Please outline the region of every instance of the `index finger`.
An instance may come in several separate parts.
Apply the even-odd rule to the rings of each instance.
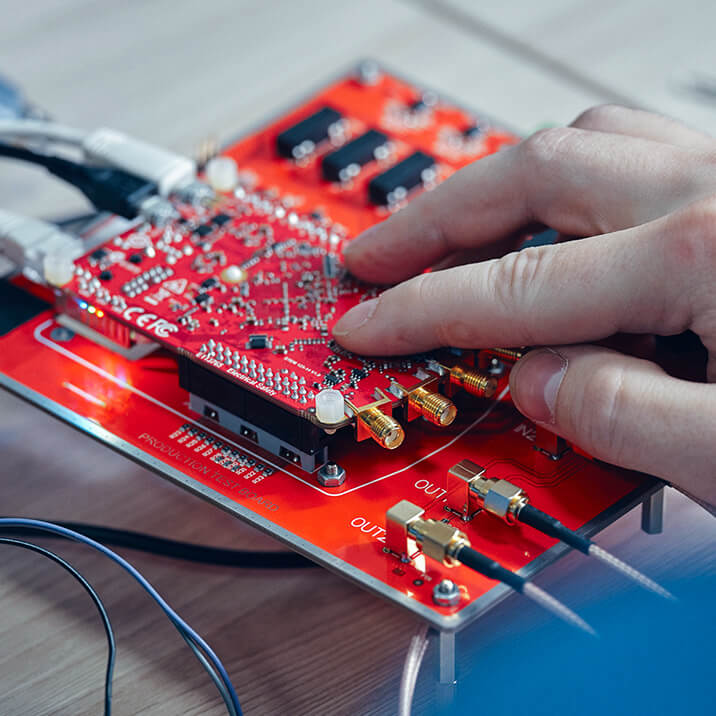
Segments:
[[[382,293],[379,298],[363,302],[346,313],[333,328],[334,337],[348,350],[365,355],[383,355],[415,353],[437,347],[482,348],[492,345],[558,345],[598,340],[619,332],[672,334],[682,332],[690,322],[692,289],[687,290],[667,259],[676,249],[669,246],[675,233],[687,233],[678,214],[645,225],[606,235],[554,245],[530,248],[487,262],[419,275]]]

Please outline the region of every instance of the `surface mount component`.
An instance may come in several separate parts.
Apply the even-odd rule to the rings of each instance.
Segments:
[[[321,164],[323,177],[328,181],[339,182],[347,181],[357,176],[363,166],[373,160],[386,157],[388,153],[386,145],[389,140],[385,134],[371,129],[364,134],[324,157]]]
[[[313,114],[282,132],[276,137],[276,146],[280,156],[291,159],[300,159],[313,152],[316,146],[330,137],[331,130],[341,119],[341,114],[331,107],[324,107]]]
[[[435,161],[432,157],[421,151],[416,151],[408,157],[381,174],[371,180],[368,188],[370,201],[379,205],[388,205],[396,203],[405,199],[410,191],[427,182],[435,181],[436,176]]]

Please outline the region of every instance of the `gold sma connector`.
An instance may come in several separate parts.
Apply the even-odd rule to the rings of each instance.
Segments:
[[[449,425],[454,421],[457,414],[457,409],[453,402],[448,398],[438,393],[430,391],[423,387],[419,387],[409,393],[408,398],[409,406],[433,424],[440,426],[445,426]]]
[[[371,438],[384,448],[392,450],[398,448],[404,441],[405,433],[400,423],[390,415],[383,412],[379,406],[385,405],[390,406],[391,401],[383,392],[378,389],[379,399],[374,402],[361,407],[356,406],[348,400],[344,401],[356,417],[356,437],[360,441]]]
[[[459,563],[454,556],[461,547],[470,546],[470,542],[466,534],[454,527],[441,521],[425,518],[423,509],[407,500],[401,500],[386,512],[386,549],[404,561],[409,561],[418,544],[425,555],[449,567],[455,566]]]
[[[465,458],[449,469],[447,475],[448,507],[459,515],[465,520],[469,520],[480,509],[499,517],[511,524],[515,522],[520,511],[529,500],[524,490],[504,479],[487,478],[485,474],[485,468]]]
[[[487,353],[491,356],[505,363],[516,363],[527,351],[527,349],[521,348],[493,348],[487,349]]]
[[[489,398],[493,397],[497,389],[498,382],[496,378],[476,370],[464,368],[460,366],[455,366],[450,368],[450,380],[451,384],[462,388],[472,395],[483,398]]]
[[[357,419],[365,425],[370,435],[378,444],[387,449],[396,449],[403,443],[405,435],[403,428],[393,417],[385,414],[378,407],[374,407],[358,412]]]

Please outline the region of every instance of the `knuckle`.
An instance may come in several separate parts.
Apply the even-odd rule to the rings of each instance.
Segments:
[[[688,206],[684,211],[680,212],[681,221],[683,222],[683,228],[690,234],[694,234],[699,237],[703,237],[706,235],[713,236],[716,223],[716,193]]]
[[[675,224],[674,231],[663,231],[665,246],[665,260],[674,269],[705,269],[710,281],[716,264],[716,193],[691,205],[680,211],[672,217]]]
[[[520,144],[521,159],[530,169],[540,170],[562,156],[569,148],[577,133],[573,128],[565,127],[559,127],[537,131]]]
[[[620,105],[607,103],[588,108],[577,117],[571,125],[573,127],[583,129],[593,129],[597,130],[612,127],[617,120],[630,111],[629,109]]]
[[[487,285],[484,295],[492,295],[499,312],[504,320],[509,320],[511,324],[522,336],[523,344],[528,345],[534,342],[533,319],[533,307],[538,305],[538,297],[542,287],[549,281],[549,267],[551,263],[548,247],[531,247],[509,254],[491,263],[486,276]]]
[[[581,130],[568,127],[560,127],[538,131],[518,145],[516,155],[520,165],[520,190],[525,202],[524,210],[527,215],[544,223],[551,225],[562,212],[564,197],[555,188],[563,183],[560,178],[584,141]]]

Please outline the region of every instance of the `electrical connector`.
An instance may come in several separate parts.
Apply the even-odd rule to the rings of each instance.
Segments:
[[[518,521],[560,541],[585,554],[599,559],[650,590],[670,599],[671,594],[655,582],[596,545],[591,540],[568,528],[558,520],[531,505],[527,493],[521,488],[506,480],[484,477],[485,468],[469,460],[462,460],[448,470],[447,499],[449,508],[460,515],[464,520],[468,520],[480,509],[500,518],[509,524],[514,524]]]
[[[195,180],[197,171],[196,163],[191,159],[111,129],[102,128],[89,132],[83,139],[81,145],[85,155],[89,158],[123,170],[155,184],[160,195],[165,197]]]
[[[386,512],[386,547],[402,559],[409,559],[414,550],[413,543],[419,544],[426,555],[448,566],[454,566],[459,563],[454,557],[455,552],[462,546],[469,546],[469,540],[464,533],[448,524],[430,519],[423,518],[424,510],[406,500],[402,500]]]
[[[516,522],[518,513],[527,502],[527,496],[522,489],[505,480],[484,477],[485,468],[469,460],[463,460],[449,469],[447,479],[447,493],[448,507],[465,519],[472,517],[479,509],[483,509],[511,523]]]
[[[53,161],[48,168],[55,175],[66,180],[81,191],[97,209],[109,212],[130,219],[140,215],[145,202],[151,202],[157,193],[157,188],[155,184],[121,170],[104,167],[91,167],[79,165],[71,165],[57,166]]]
[[[0,120],[0,136],[22,138],[27,140],[68,144],[80,147],[87,158],[103,165],[122,170],[157,186],[158,193],[165,197],[195,181],[197,172],[196,162],[189,158],[108,128],[101,128],[89,132],[51,122],[25,119],[13,120]]]
[[[97,209],[131,219],[141,215],[155,223],[163,223],[178,213],[167,200],[157,196],[157,184],[119,169],[104,167],[87,166],[61,157],[50,155],[13,145],[0,143],[0,156],[29,162],[43,167],[55,176],[67,182],[82,192]]]
[[[471,548],[467,535],[458,529],[444,522],[423,518],[424,510],[407,500],[402,500],[386,512],[386,549],[403,561],[410,561],[416,556],[418,545],[422,548],[423,554],[449,567],[461,564],[491,579],[503,582],[516,591],[533,600],[567,622],[593,635],[594,630],[570,609],[521,576],[481,553]]]
[[[404,561],[409,561],[414,554],[418,544],[426,556],[449,567],[454,567],[461,563],[490,578],[506,583],[517,591],[522,592],[526,580],[493,560],[472,549],[467,535],[463,532],[447,523],[423,517],[424,510],[406,500],[402,500],[386,512],[386,545],[388,550],[400,557]]]
[[[72,261],[83,254],[83,245],[80,239],[64,232],[50,223],[0,210],[0,251],[34,280],[43,280],[45,276],[44,266],[49,263],[51,275],[49,279],[54,284],[56,275],[67,276],[67,268]],[[58,273],[57,268],[58,262],[64,264],[65,268]]]

